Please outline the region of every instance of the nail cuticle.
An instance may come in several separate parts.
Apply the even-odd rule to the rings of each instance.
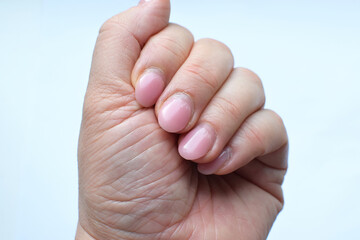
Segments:
[[[163,77],[166,75],[164,75],[164,71],[162,71],[162,69],[155,67],[149,67],[142,71],[142,72],[139,76],[137,80],[136,84],[145,76],[150,73],[154,73],[159,75]]]

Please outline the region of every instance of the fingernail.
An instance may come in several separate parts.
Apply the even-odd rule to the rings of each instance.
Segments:
[[[165,85],[165,79],[164,75],[160,70],[156,69],[150,69],[145,71],[143,75],[141,76],[136,85],[135,92],[135,96],[138,103],[145,107],[150,107],[155,104],[155,103],[161,94],[164,89]]]
[[[226,147],[222,152],[214,161],[207,163],[202,164],[198,164],[198,171],[203,174],[205,175],[209,175],[214,173],[218,171],[224,164],[226,162],[231,158],[231,149],[230,147]]]
[[[205,123],[198,126],[188,133],[182,140],[179,145],[178,151],[182,157],[188,160],[195,160],[205,156],[212,147],[215,141],[216,137],[215,132],[211,126]]]
[[[177,93],[172,96],[167,100],[165,102],[161,108],[159,112],[158,120],[160,125],[165,131],[174,133],[180,131],[186,127],[191,117],[192,113],[193,106],[192,101],[188,95],[181,93]]]

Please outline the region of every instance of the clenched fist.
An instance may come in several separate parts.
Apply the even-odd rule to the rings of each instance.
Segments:
[[[76,239],[120,239],[189,239],[250,240],[265,239],[277,215],[281,211],[283,204],[281,185],[286,171],[288,142],[286,131],[281,118],[273,111],[264,109],[265,96],[261,81],[255,73],[243,68],[234,68],[232,54],[228,47],[216,40],[202,39],[195,42],[191,33],[181,26],[168,23],[170,8],[169,0],[140,1],[139,5],[109,19],[101,28],[94,52],[90,78],[85,98],[78,151],[79,171],[79,221]]]

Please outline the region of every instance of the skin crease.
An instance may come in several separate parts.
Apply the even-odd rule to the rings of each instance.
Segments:
[[[94,52],[89,84],[85,98],[78,150],[79,180],[79,222],[76,239],[193,239],[234,239],[255,240],[266,239],[272,225],[283,206],[283,197],[281,187],[287,166],[287,138],[283,141],[282,148],[275,149],[275,153],[249,159],[239,170],[235,169],[226,175],[203,175],[198,172],[196,163],[184,160],[179,154],[178,149],[179,135],[167,132],[160,127],[154,107],[144,108],[136,100],[131,78],[132,71],[142,49],[149,37],[167,26],[169,6],[166,0],[141,1],[140,5],[129,10],[124,15],[108,21],[101,29]],[[139,13],[142,18],[148,19],[143,25],[134,23],[139,29],[130,34],[132,18],[139,19]],[[119,20],[130,21],[125,35],[123,28],[118,26]],[[270,163],[276,163],[277,168]]]

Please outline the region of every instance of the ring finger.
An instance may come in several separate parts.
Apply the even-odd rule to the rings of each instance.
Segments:
[[[255,73],[243,68],[235,68],[225,83],[213,98],[201,116],[196,127],[184,136],[180,138],[179,147],[179,152],[182,157],[188,160],[192,160],[199,163],[206,163],[212,161],[217,157],[245,119],[254,112],[261,108],[265,102],[265,97],[261,81]]]

